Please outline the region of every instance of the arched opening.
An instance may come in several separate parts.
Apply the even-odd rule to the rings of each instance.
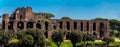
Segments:
[[[62,29],[62,25],[63,25],[62,21],[60,22],[59,23],[59,28]]]
[[[74,22],[74,29],[77,30],[77,22]]]
[[[27,28],[33,28],[33,22],[29,21],[27,24]]]
[[[104,23],[100,23],[99,26],[99,28],[100,38],[104,37]]]
[[[69,29],[70,31],[70,22],[66,22],[67,27],[66,25],[68,31]]]
[[[17,28],[21,30],[22,29],[24,29],[24,23],[21,21],[17,23]]]
[[[81,27],[81,31],[83,31],[83,22],[80,23]]]
[[[93,31],[96,31],[96,23],[94,21],[93,26]]]
[[[5,29],[5,21],[2,21],[2,29]]]
[[[97,35],[94,31],[93,35],[97,38]]]
[[[45,22],[45,30],[48,30],[48,22]]]
[[[37,23],[36,26],[38,29],[41,29],[41,24],[39,23]]]
[[[8,24],[8,29],[11,30],[13,29],[13,21],[10,21]]]
[[[87,31],[89,31],[89,22],[87,22]]]
[[[56,30],[56,26],[54,24],[53,28]]]
[[[22,19],[22,15],[20,15],[20,19]]]
[[[48,31],[44,31],[46,32],[44,33],[47,39],[48,37]]]
[[[67,41],[68,40],[70,36],[70,32],[67,32],[66,37]]]

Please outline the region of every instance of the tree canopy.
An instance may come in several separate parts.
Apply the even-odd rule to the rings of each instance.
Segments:
[[[69,17],[63,17],[60,19],[66,19],[71,20],[71,18]]]
[[[40,12],[38,13],[34,12],[35,15],[43,14],[44,15],[48,15],[50,17],[56,17],[51,13]]]

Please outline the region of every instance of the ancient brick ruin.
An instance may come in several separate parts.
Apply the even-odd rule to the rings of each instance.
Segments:
[[[53,30],[57,30],[57,31],[61,29],[64,30],[68,31],[69,32],[79,31],[80,32],[85,32],[90,33],[96,36],[96,38],[101,38],[105,36],[109,36],[109,21],[105,20],[76,20],[62,19],[50,19],[50,17],[44,14],[40,14],[36,16],[32,11],[32,8],[31,7],[28,7],[24,8],[17,8],[10,16],[7,14],[3,14],[3,18],[2,23],[3,24],[2,28],[6,30],[4,31],[12,30],[16,31],[15,32],[22,29],[25,30],[29,28],[34,28],[32,29],[38,28],[43,30],[46,31],[45,34],[47,38],[50,38],[51,34],[52,36],[52,32]],[[44,18],[50,20],[50,22],[36,20],[39,18]]]

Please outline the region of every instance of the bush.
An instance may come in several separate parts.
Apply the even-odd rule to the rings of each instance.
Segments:
[[[110,41],[109,46],[113,46],[111,47],[115,46],[113,47],[117,46],[120,46],[120,42],[111,42]]]
[[[114,39],[110,37],[105,37],[104,36],[103,41],[105,41],[108,45],[109,43],[114,41]]]

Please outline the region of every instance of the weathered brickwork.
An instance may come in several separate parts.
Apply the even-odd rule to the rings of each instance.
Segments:
[[[25,30],[29,28],[34,28],[32,29],[38,28],[43,30],[46,31],[45,34],[47,38],[50,38],[52,34],[53,29],[54,30],[58,30],[56,31],[63,29],[61,30],[65,30],[69,32],[69,33],[72,32],[77,31],[81,32],[85,32],[90,33],[96,36],[96,38],[101,38],[107,36],[109,36],[109,21],[105,20],[76,20],[62,19],[50,19],[50,17],[44,14],[40,14],[36,16],[32,11],[32,8],[31,7],[28,7],[24,8],[17,8],[10,16],[7,14],[3,14],[3,18],[2,22],[3,24],[2,28],[6,30],[4,31],[13,30],[16,32],[19,30]],[[51,21],[49,22],[44,21],[40,20],[36,20],[39,18],[45,18],[49,20]]]

